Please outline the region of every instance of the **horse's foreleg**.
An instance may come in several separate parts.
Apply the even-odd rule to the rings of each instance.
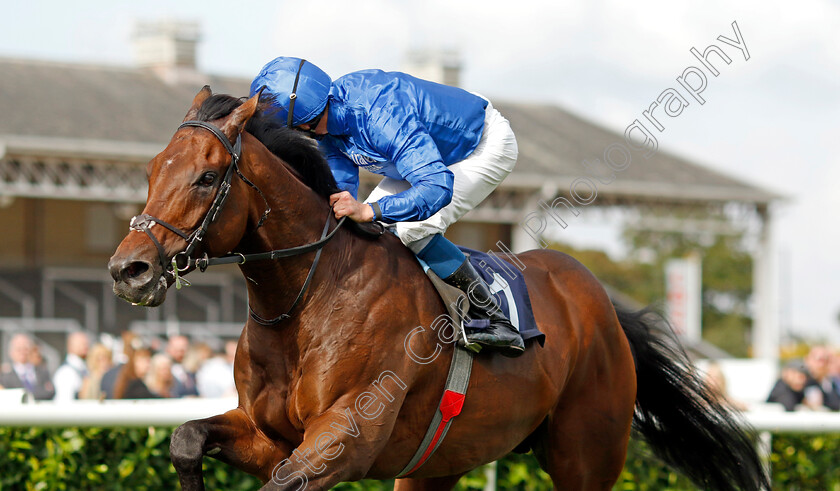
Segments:
[[[183,491],[203,491],[202,459],[204,455],[209,455],[267,481],[270,477],[272,463],[284,459],[289,453],[292,447],[270,441],[257,431],[250,419],[241,409],[237,408],[220,415],[200,420],[189,421],[176,429],[171,436],[170,453],[172,462],[178,474]]]
[[[319,491],[329,489],[343,481],[355,481],[365,477],[387,443],[396,421],[397,409],[402,401],[395,401],[393,409],[384,410],[383,403],[375,413],[377,406],[371,402],[374,393],[366,392],[359,397],[367,397],[365,406],[360,406],[357,401],[356,407],[371,409],[364,413],[358,413],[350,407],[334,407],[306,426],[304,440],[294,450],[289,457],[277,463],[272,472],[271,480],[263,487],[262,491],[295,490]]]

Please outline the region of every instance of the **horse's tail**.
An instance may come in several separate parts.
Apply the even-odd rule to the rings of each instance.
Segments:
[[[704,383],[692,369],[687,356],[678,348],[673,348],[667,341],[653,332],[655,324],[664,320],[661,316],[647,309],[637,312],[625,311],[617,307],[618,318],[632,349],[636,367],[637,393],[633,427],[651,447],[656,455],[705,489],[726,490],[752,490],[771,489],[754,443],[734,409],[718,402]]]

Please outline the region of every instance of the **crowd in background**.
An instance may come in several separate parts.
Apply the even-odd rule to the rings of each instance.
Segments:
[[[8,348],[9,362],[0,368],[0,388],[22,388],[36,400],[70,401],[77,399],[130,399],[235,396],[233,364],[237,341],[228,339],[222,348],[215,350],[205,342],[191,342],[186,336],[175,335],[162,342],[156,338],[149,342],[131,332],[123,333],[118,352],[102,343],[93,343],[84,331],[68,334],[66,358],[53,374],[49,372],[36,343],[26,334],[17,334],[11,337]],[[811,348],[805,359],[786,362],[766,402],[780,405],[786,410],[840,410],[840,349],[819,345]],[[707,381],[715,391],[739,409],[747,409],[745,405],[727,393],[725,377],[719,367],[713,363],[706,372]]]
[[[822,345],[812,347],[803,359],[791,360],[785,363],[772,389],[764,402],[768,404],[777,405],[787,411],[807,410],[812,411],[840,411],[840,349],[835,349]],[[728,390],[725,376],[719,364],[711,363],[704,372],[704,378],[714,396],[741,410],[748,409],[748,405],[739,400],[736,394],[731,394]]]
[[[840,411],[840,350],[830,348],[826,346],[813,346],[803,360],[794,360],[787,363],[782,369],[781,374],[768,397],[767,402],[782,404],[787,412],[798,409],[823,410]]]
[[[215,350],[206,342],[192,342],[185,336],[177,335],[160,342],[156,337],[148,341],[130,332],[123,333],[121,342],[111,346],[98,342],[93,343],[89,335],[83,332],[74,332],[67,336],[66,358],[52,375],[47,368],[38,346],[29,335],[21,333],[11,336],[8,348],[9,362],[0,367],[0,388],[22,388],[36,400],[72,401],[78,399],[133,399],[235,396],[233,362],[237,343],[234,339],[224,342],[223,348]]]

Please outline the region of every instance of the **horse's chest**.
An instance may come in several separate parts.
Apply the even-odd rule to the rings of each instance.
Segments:
[[[295,398],[285,395],[275,393],[273,394],[265,394],[260,399],[259,403],[254,405],[253,420],[257,427],[271,439],[280,439],[285,440],[295,445],[299,444],[303,438],[303,433],[290,417],[289,412],[290,403]]]

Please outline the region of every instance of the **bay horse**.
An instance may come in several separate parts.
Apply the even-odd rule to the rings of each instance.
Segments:
[[[239,406],[221,415],[182,424],[171,436],[170,456],[184,490],[203,490],[202,459],[207,454],[261,478],[265,489],[327,489],[342,481],[395,478],[417,450],[441,397],[455,343],[430,327],[447,310],[413,254],[390,232],[376,239],[335,221],[326,197],[338,189],[326,162],[311,138],[275,123],[262,112],[258,94],[247,100],[216,94],[204,87],[166,148],[148,163],[148,203],[108,263],[116,294],[132,304],[160,306],[170,285],[184,281],[181,276],[218,258],[233,257],[246,279],[250,315],[240,335],[234,366]],[[655,319],[646,312],[618,311],[595,277],[573,258],[552,250],[534,250],[519,255],[538,326],[546,336],[544,348],[533,343],[519,359],[484,353],[476,356],[465,404],[438,450],[415,472],[395,482],[397,491],[451,489],[464,473],[516,450],[531,450],[558,490],[608,490],[616,482],[623,468],[631,428],[635,428],[661,458],[707,489],[770,489],[752,442],[731,410],[719,404],[693,372],[684,356],[655,334]],[[266,251],[296,250],[272,261]]]

